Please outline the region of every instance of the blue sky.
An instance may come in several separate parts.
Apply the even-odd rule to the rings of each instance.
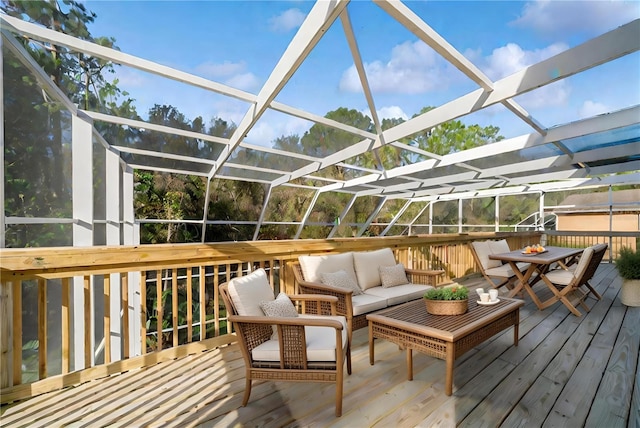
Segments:
[[[121,51],[257,94],[314,3],[307,1],[104,1],[85,0],[86,7],[97,14],[96,22],[89,27],[93,36],[112,36]],[[524,2],[496,1],[407,1],[406,5],[493,80],[497,80],[594,37],[640,17],[640,1],[546,1]],[[348,9],[378,111],[384,117],[410,117],[423,107],[441,105],[478,87],[370,1],[353,0]],[[601,113],[640,104],[640,53],[636,53],[521,96],[515,99],[544,126],[553,126]],[[338,107],[354,108],[369,115],[341,24],[338,19],[275,100],[324,116]],[[120,66],[117,73],[121,87],[137,100],[138,112],[144,117],[153,104],[172,104],[191,120],[200,114],[207,120],[217,117],[238,123],[247,109],[246,103]],[[304,132],[312,123],[271,112],[259,122],[246,139],[251,143],[265,145],[278,136]],[[502,106],[495,106],[461,119],[465,122],[499,126],[503,135],[509,138],[533,131]]]

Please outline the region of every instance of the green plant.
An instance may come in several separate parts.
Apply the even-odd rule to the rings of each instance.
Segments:
[[[615,262],[618,272],[623,279],[630,280],[640,280],[640,251],[635,251],[628,247],[623,247],[620,249],[619,256]]]
[[[430,300],[464,300],[468,298],[468,289],[463,286],[454,286],[448,287],[436,288],[429,290],[424,294],[424,298]]]

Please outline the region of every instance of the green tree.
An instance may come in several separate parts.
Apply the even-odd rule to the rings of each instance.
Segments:
[[[35,76],[12,54],[5,50],[3,65],[5,140],[5,211],[7,215],[34,217],[71,217],[70,140],[71,116],[55,98],[41,89]],[[84,107],[104,111],[120,108],[119,99],[126,95],[117,88],[117,81],[109,83],[104,76],[113,69],[113,65],[102,60],[72,52],[66,48],[46,42],[21,37],[17,39],[70,100]],[[93,38],[86,25],[93,22],[96,16],[87,10],[84,3],[71,0],[60,1],[50,0],[11,1],[3,0],[0,7],[4,13],[85,40],[115,48],[113,39],[103,37]],[[70,227],[63,225],[15,225],[7,228],[6,247],[70,245]],[[124,109],[135,113],[130,100],[126,100]]]

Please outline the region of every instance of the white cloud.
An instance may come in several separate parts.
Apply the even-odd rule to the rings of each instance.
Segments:
[[[302,23],[306,17],[306,14],[301,11],[302,10],[295,8],[291,8],[278,15],[269,19],[270,30],[275,32],[284,33],[299,27]]]
[[[407,41],[392,48],[391,59],[385,63],[378,60],[364,64],[369,84],[374,93],[392,93],[415,94],[423,93],[435,89],[445,89],[452,80],[451,74],[454,69],[433,50],[421,41],[411,42]],[[348,92],[362,92],[360,81],[354,65],[349,68],[344,71],[339,84],[340,90]]]
[[[599,103],[593,101],[587,100],[580,107],[578,113],[581,119],[590,117],[598,115],[612,111],[613,109],[605,104]]]
[[[397,106],[386,106],[388,107],[383,107],[377,110],[378,116],[380,120],[387,118],[391,119],[394,118],[400,118],[404,120],[408,120],[408,115],[403,111],[401,107]]]
[[[275,139],[284,135],[287,136],[295,134],[301,137],[311,126],[309,122],[299,118],[291,117],[286,120],[260,120],[250,131],[247,136],[246,141],[252,144],[266,146],[270,147]]]
[[[234,63],[226,61],[221,64],[217,64],[212,62],[206,62],[196,66],[195,71],[200,74],[206,77],[217,78],[224,77],[242,72],[246,69],[246,65],[244,62],[238,63]]]
[[[252,73],[244,73],[232,77],[224,82],[227,85],[235,88],[249,91],[255,89],[259,87],[259,82],[257,77]]]
[[[523,28],[530,28],[540,33],[552,37],[562,34],[581,32],[586,32],[590,34],[599,34],[613,29],[621,25],[640,17],[640,8],[637,1],[560,1],[540,0],[526,3],[523,8],[522,14],[515,20],[511,22],[512,26]]]
[[[568,49],[567,45],[560,43],[556,43],[542,49],[538,49],[527,51],[523,50],[520,46],[514,43],[510,43],[505,46],[494,49],[490,56],[485,59],[485,66],[480,68],[493,80],[498,80],[523,69],[524,68],[549,58],[559,53]]]
[[[247,67],[245,62],[232,62],[226,61],[222,63],[205,62],[199,65],[195,68],[196,72],[204,77],[209,78],[235,88],[250,91],[259,88],[259,79],[252,73],[246,71]]]
[[[566,44],[556,43],[542,49],[524,50],[518,45],[512,42],[506,45],[496,49],[488,56],[480,59],[477,63],[481,69],[491,79],[495,81],[503,78],[534,64],[551,57],[567,49]],[[570,92],[570,88],[565,80],[561,80],[517,97],[522,106],[529,109],[556,105],[566,105]]]
[[[148,84],[145,76],[149,75],[145,73],[128,67],[115,67],[115,78],[117,78],[121,87],[128,88],[144,88]]]

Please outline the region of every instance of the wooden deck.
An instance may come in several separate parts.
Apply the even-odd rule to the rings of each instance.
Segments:
[[[334,384],[255,383],[248,407],[240,407],[244,388],[244,365],[237,344],[80,385],[2,407],[1,426],[146,427],[232,426],[269,427],[366,427],[497,426],[640,427],[640,308],[626,308],[617,299],[621,281],[612,265],[602,264],[593,282],[603,297],[603,301],[586,300],[593,310],[582,317],[575,317],[560,303],[541,312],[527,299],[521,313],[519,346],[514,348],[512,329],[506,330],[456,360],[453,396],[444,395],[444,361],[414,353],[414,381],[406,381],[406,354],[391,343],[381,341],[376,343],[376,363],[369,366],[366,328],[354,333],[353,375],[345,376],[343,414],[339,419],[334,416]],[[474,288],[485,280],[471,277],[465,284]]]

